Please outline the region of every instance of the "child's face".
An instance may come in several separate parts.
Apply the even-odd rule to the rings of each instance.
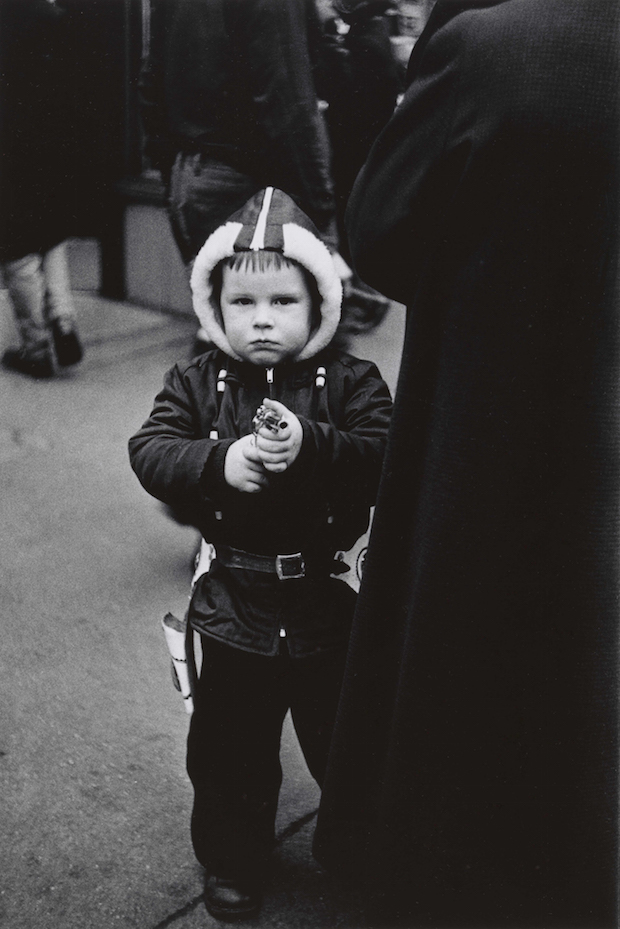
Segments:
[[[311,298],[300,269],[294,266],[260,271],[224,267],[220,303],[224,329],[231,348],[245,360],[255,364],[271,367],[287,359],[295,357],[307,343],[311,332]]]

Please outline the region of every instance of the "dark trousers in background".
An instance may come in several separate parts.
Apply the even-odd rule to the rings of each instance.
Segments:
[[[169,215],[173,234],[185,264],[192,262],[208,237],[265,185],[232,167],[202,154],[180,152],[177,156],[170,176],[169,205]]]
[[[310,771],[317,782],[322,785],[341,686],[346,654],[346,646],[303,658],[291,659],[283,639],[279,656],[270,657],[249,653],[203,637],[203,661],[188,738],[187,768],[195,793],[191,827],[194,849],[198,859],[208,872],[223,876],[262,879],[274,841],[274,826],[282,774],[279,756],[282,725],[289,707],[300,744]]]

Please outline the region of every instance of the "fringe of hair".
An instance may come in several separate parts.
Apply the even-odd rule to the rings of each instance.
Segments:
[[[234,270],[250,270],[254,272],[264,272],[270,270],[279,270],[283,267],[298,267],[305,270],[296,260],[287,258],[279,251],[263,249],[237,252],[221,261],[222,267],[227,267]]]

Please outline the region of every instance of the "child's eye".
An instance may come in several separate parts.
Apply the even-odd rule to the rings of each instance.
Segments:
[[[297,302],[295,297],[289,296],[279,296],[273,299],[274,304],[279,305],[289,305]]]
[[[247,306],[252,304],[252,300],[248,297],[239,297],[232,300],[233,305]]]

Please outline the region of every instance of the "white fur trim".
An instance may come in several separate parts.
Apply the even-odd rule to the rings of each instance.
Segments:
[[[342,285],[331,254],[323,242],[308,230],[294,223],[284,223],[283,227],[284,255],[298,262],[314,276],[322,300],[320,325],[295,360],[305,360],[315,355],[330,343],[336,331],[340,318],[342,295]],[[217,229],[207,240],[195,259],[190,282],[193,295],[193,306],[200,323],[214,344],[229,356],[239,360],[243,360],[231,347],[217,316],[212,301],[211,274],[216,265],[224,259],[234,254],[234,244],[243,226],[238,222],[229,222]]]
[[[193,306],[201,325],[215,345],[231,357],[242,360],[232,349],[219,321],[217,318],[211,298],[212,293],[211,274],[217,264],[234,253],[234,244],[243,226],[238,222],[229,222],[218,228],[207,240],[194,261],[190,282],[193,295]]]
[[[337,273],[341,281],[347,281],[351,279],[353,275],[352,269],[347,264],[339,253],[337,252],[333,254],[333,258]]]
[[[299,262],[315,277],[322,300],[320,326],[296,358],[299,361],[312,357],[328,345],[335,333],[340,319],[342,296],[342,285],[334,264],[334,260],[324,243],[308,230],[296,224],[286,222],[283,226],[284,255]]]

